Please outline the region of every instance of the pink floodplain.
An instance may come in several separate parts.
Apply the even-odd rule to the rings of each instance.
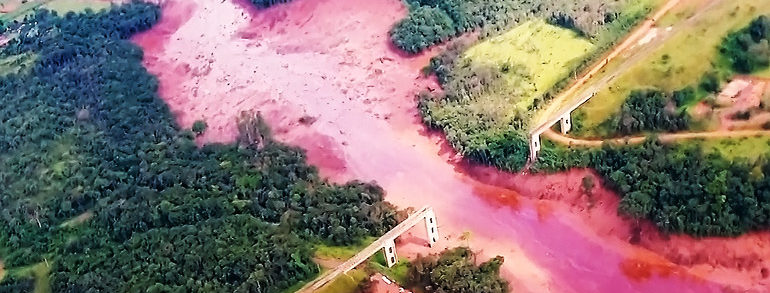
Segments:
[[[420,90],[439,90],[435,82],[418,74],[434,52],[409,57],[396,51],[388,41],[388,29],[407,12],[400,0],[299,0],[258,12],[246,3],[204,0],[170,0],[163,3],[163,19],[154,29],[133,38],[145,50],[145,66],[160,79],[160,93],[182,127],[189,128],[195,120],[205,120],[209,126],[199,143],[233,142],[237,134],[235,118],[241,111],[252,110],[262,112],[279,140],[307,149],[309,162],[319,167],[321,174],[338,183],[353,179],[376,182],[387,191],[386,199],[401,209],[431,205],[437,213],[443,248],[466,244],[485,258],[501,255],[505,257],[503,272],[516,292],[746,292],[768,292],[766,262],[770,253],[768,233],[753,234],[734,239],[694,239],[682,236],[663,236],[648,223],[634,223],[617,216],[618,197],[599,185],[589,195],[581,189],[581,178],[596,175],[586,169],[551,175],[508,174],[493,169],[459,162],[440,134],[427,132],[418,119],[414,97]],[[408,257],[440,251],[428,249],[421,230],[416,229],[401,239],[398,252]]]

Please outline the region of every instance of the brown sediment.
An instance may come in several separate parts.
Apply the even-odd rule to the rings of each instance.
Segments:
[[[157,27],[133,39],[145,49],[145,66],[160,79],[160,93],[182,127],[190,127],[195,120],[204,119],[209,126],[199,143],[232,142],[236,135],[235,117],[243,110],[261,111],[279,140],[307,149],[309,162],[318,166],[322,175],[339,182],[355,179],[376,182],[387,191],[387,200],[401,208],[431,205],[437,213],[442,241],[432,250],[427,249],[419,226],[400,242],[399,254],[408,256],[436,252],[441,248],[466,245],[479,252],[480,259],[502,255],[506,259],[502,271],[516,292],[719,292],[736,281],[719,279],[699,268],[676,262],[671,251],[665,251],[659,246],[691,244],[685,240],[671,242],[673,238],[656,238],[654,227],[642,224],[640,245],[630,244],[632,223],[617,215],[618,197],[598,182],[589,195],[581,188],[582,177],[596,175],[584,169],[551,175],[508,174],[489,168],[459,163],[442,136],[426,131],[417,114],[414,96],[420,90],[438,87],[433,80],[419,76],[432,53],[409,57],[392,49],[387,30],[407,12],[400,0],[298,0],[258,12],[245,3],[198,0],[172,0],[164,3],[164,18]],[[660,258],[670,260],[676,274],[660,271],[655,265]],[[746,276],[732,265],[706,261],[714,267]],[[736,285],[747,287],[762,285],[752,276]],[[651,267],[649,275],[628,268],[638,267]],[[313,117],[313,123],[301,123],[302,117]]]

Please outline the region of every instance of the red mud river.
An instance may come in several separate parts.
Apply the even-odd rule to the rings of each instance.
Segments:
[[[595,175],[583,169],[554,175],[508,174],[459,162],[440,135],[428,133],[418,120],[414,99],[415,92],[428,88],[439,88],[432,80],[420,78],[419,71],[431,56],[406,57],[392,49],[387,38],[388,29],[407,12],[399,0],[300,0],[259,12],[229,0],[174,0],[163,3],[163,21],[154,28],[133,40],[145,49],[145,66],[161,80],[161,95],[184,128],[202,118],[210,126],[199,142],[232,142],[236,134],[235,116],[242,110],[260,110],[280,140],[307,149],[310,163],[319,167],[321,174],[338,183],[354,179],[378,182],[387,192],[387,200],[400,208],[419,207],[428,204],[436,210],[443,246],[468,245],[484,257],[505,256],[503,271],[515,292],[769,292],[767,258],[770,254],[770,233],[753,234],[734,239],[693,239],[681,236],[664,237],[647,223],[640,223],[639,244],[630,244],[633,222],[617,217],[617,196],[597,186],[590,200],[581,190],[581,178]],[[398,244],[401,255],[436,252],[426,248],[422,229],[416,228]]]

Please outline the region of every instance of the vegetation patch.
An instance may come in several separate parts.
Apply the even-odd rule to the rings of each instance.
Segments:
[[[506,82],[500,90],[493,93],[501,96],[514,95],[513,101],[507,100],[495,106],[505,107],[511,104],[515,107],[515,111],[526,111],[532,107],[536,98],[541,98],[551,87],[570,73],[570,69],[575,67],[587,54],[591,53],[594,47],[590,42],[573,31],[545,23],[540,19],[526,22],[499,36],[487,39],[471,47],[463,53],[461,63],[473,63],[500,69],[503,78]],[[518,87],[517,93],[503,90]]]
[[[756,162],[770,152],[770,138],[766,137],[746,137],[748,138],[734,139],[713,139],[703,140],[701,144],[706,154],[717,154],[729,160],[736,161],[745,160],[749,162]]]
[[[609,129],[613,130],[611,136],[622,135],[624,136],[644,132],[673,132],[688,128],[688,116],[684,111],[678,107],[678,104],[686,102],[689,98],[686,92],[677,92],[673,94],[667,94],[657,90],[638,90],[632,92],[630,96],[624,103],[619,113],[604,122],[604,126]]]
[[[485,36],[504,32],[509,28],[536,18],[546,19],[553,23],[594,39],[613,40],[623,32],[635,24],[637,20],[647,13],[651,3],[656,0],[634,1],[623,0],[610,3],[604,1],[590,0],[573,1],[563,0],[540,2],[521,0],[406,0],[410,11],[404,19],[395,24],[391,32],[391,40],[399,48],[410,53],[417,53],[431,46],[463,33],[480,29]]]
[[[316,169],[306,164],[303,151],[275,142],[260,116],[245,112],[239,119],[240,136],[237,144],[196,147],[193,131],[179,129],[164,102],[157,95],[158,81],[142,67],[142,50],[127,39],[135,33],[148,29],[160,19],[160,7],[138,1],[96,13],[90,10],[61,17],[43,8],[22,23],[14,23],[2,29],[19,33],[0,52],[0,58],[23,55],[36,57],[28,70],[0,77],[0,167],[0,257],[11,272],[35,266],[35,274],[10,273],[0,284],[1,292],[53,291],[58,292],[196,292],[279,292],[318,274],[318,267],[312,261],[314,245],[349,245],[383,233],[397,224],[394,208],[383,202],[383,190],[375,185],[354,182],[344,185],[331,184],[318,176]]]
[[[467,248],[460,247],[445,251],[438,255],[432,255],[424,257],[418,257],[410,266],[407,277],[409,286],[428,292],[475,293],[479,292],[494,293],[502,293],[509,292],[508,282],[499,276],[500,267],[504,261],[503,257],[499,256],[476,266],[476,255]]]
[[[767,69],[770,64],[770,26],[770,16],[762,15],[754,20],[746,27],[727,36],[720,47],[720,51],[730,64],[735,71],[742,73],[751,73],[760,70]]]
[[[659,48],[649,56],[626,69],[603,88],[590,100],[577,110],[586,113],[581,132],[572,134],[583,136],[600,136],[604,133],[611,133],[610,129],[602,128],[601,124],[612,116],[617,114],[624,102],[634,90],[653,88],[666,92],[671,92],[691,86],[697,91],[695,96],[702,98],[718,90],[720,84],[734,73],[731,67],[719,51],[724,39],[732,32],[745,27],[760,15],[770,13],[770,3],[764,2],[730,1],[722,1],[696,15],[685,13],[680,17],[698,17],[694,19],[684,19],[672,36]],[[716,79],[717,83],[716,89],[711,89],[708,84],[709,79]]]
[[[467,49],[462,46],[454,47],[440,57],[432,61],[433,67],[444,87],[444,94],[440,96],[423,95],[420,101],[420,109],[427,124],[445,131],[451,144],[465,156],[482,162],[517,171],[524,165],[527,149],[524,139],[524,133],[533,111],[543,104],[545,92],[560,79],[569,74],[571,68],[594,48],[589,42],[572,31],[539,21],[530,21],[498,37],[488,39]]]
[[[250,0],[252,4],[259,8],[267,8],[277,4],[286,3],[291,2],[291,0]]]
[[[108,1],[92,0],[52,0],[43,5],[42,7],[51,11],[55,11],[60,14],[64,15],[69,12],[82,12],[86,10],[86,9],[90,9],[94,11],[98,11],[109,8],[112,4]]]

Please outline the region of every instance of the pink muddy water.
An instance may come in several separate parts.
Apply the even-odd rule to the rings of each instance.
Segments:
[[[701,242],[685,238],[662,239],[651,227],[642,225],[641,246],[628,244],[630,223],[616,216],[617,196],[598,186],[589,200],[580,189],[581,178],[594,175],[584,170],[544,176],[506,174],[487,168],[457,163],[441,136],[427,133],[417,117],[414,96],[419,90],[439,88],[432,80],[420,78],[418,72],[428,61],[430,54],[408,57],[396,52],[387,41],[388,29],[407,12],[400,0],[299,0],[262,11],[253,10],[245,3],[205,0],[165,0],[162,21],[154,29],[133,38],[145,51],[145,66],[160,79],[160,93],[182,127],[190,127],[195,120],[205,120],[209,126],[199,143],[232,142],[236,135],[235,117],[241,110],[259,110],[273,128],[277,139],[307,149],[309,162],[319,167],[321,174],[338,183],[354,179],[378,182],[387,192],[386,199],[400,208],[432,206],[436,212],[443,239],[439,246],[468,245],[483,257],[504,256],[503,274],[516,292],[723,292],[726,287],[753,288],[762,293],[764,274],[759,274],[760,261],[740,268],[728,258],[722,263],[711,259],[725,253],[702,248],[693,253],[706,259],[697,266],[684,263],[680,255],[693,252],[688,248]],[[409,256],[439,251],[427,249],[418,228],[400,240],[399,253]],[[770,256],[769,248],[754,248],[760,236],[746,236],[734,251],[754,251],[746,257]],[[735,241],[714,239],[714,245]],[[736,278],[715,278],[726,273]]]

